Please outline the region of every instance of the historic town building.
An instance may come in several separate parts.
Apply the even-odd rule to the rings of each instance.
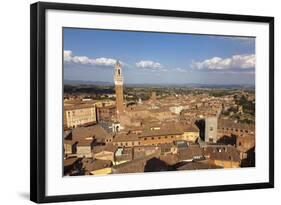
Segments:
[[[207,117],[205,120],[205,140],[206,142],[215,143],[217,142],[217,117]]]
[[[96,123],[97,122],[96,115],[96,110],[95,105],[81,104],[77,104],[79,105],[65,106],[64,109],[64,127],[67,128],[72,128],[83,125],[91,125]]]
[[[124,102],[123,83],[124,85],[121,65],[118,60],[114,67],[115,96],[113,86],[97,86],[81,93],[76,91],[64,101],[64,175],[92,175],[120,173],[181,170],[189,170],[223,168],[255,167],[255,124],[242,122],[242,117],[249,117],[250,114],[243,116],[243,107],[239,107],[234,96],[240,96],[239,92],[229,91],[229,95],[216,97],[212,95],[213,90],[201,90],[197,91],[174,88],[163,89],[127,86],[126,92],[127,102]]]
[[[117,61],[115,65],[115,69],[114,80],[115,85],[116,101],[117,117],[120,117],[121,114],[124,113],[124,104],[123,87],[123,79],[121,65],[119,61]]]

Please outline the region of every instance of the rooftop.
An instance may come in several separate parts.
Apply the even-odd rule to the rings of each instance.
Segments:
[[[85,159],[81,162],[83,162],[83,168],[88,172],[94,171],[95,170],[102,169],[108,167],[110,167],[112,164],[113,163],[109,160],[95,160],[89,159]]]
[[[74,164],[81,159],[75,157],[71,157],[71,158],[64,159],[64,166],[70,166]]]
[[[77,104],[73,105],[65,105],[64,108],[65,111],[71,110],[84,109],[90,108],[94,108],[96,106],[93,104]]]
[[[235,161],[239,162],[240,160],[240,155],[238,150],[234,147],[229,145],[225,146],[218,146],[214,145],[216,146],[208,146],[203,149],[204,156],[209,156],[210,159],[213,159],[227,161]]]
[[[109,133],[101,126],[97,124],[98,125],[95,125],[87,127],[78,127],[73,129],[72,134],[72,139],[75,140],[79,141],[84,139],[94,137],[96,139],[104,139],[110,137],[111,137]]]

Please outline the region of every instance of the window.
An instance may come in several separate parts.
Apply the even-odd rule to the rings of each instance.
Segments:
[[[210,127],[209,130],[212,131],[213,131],[213,127]]]
[[[145,140],[147,140],[146,136],[144,139]]]

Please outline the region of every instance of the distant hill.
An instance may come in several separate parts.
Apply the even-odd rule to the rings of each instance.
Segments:
[[[204,88],[209,89],[213,88],[218,89],[239,89],[243,88],[248,89],[255,89],[255,85],[249,84],[204,84],[196,83],[176,84],[152,84],[154,83],[149,84],[127,83],[125,83],[125,86],[128,87],[151,87],[160,88],[164,87],[181,88],[179,87],[186,88]],[[65,79],[64,81],[64,85],[88,85],[107,86],[114,86],[114,83],[112,82],[98,81],[89,81],[73,80],[69,80]]]
[[[114,85],[113,82],[97,81],[89,81],[73,80],[69,80],[65,79],[64,81],[64,85],[93,85],[108,86],[112,86]]]

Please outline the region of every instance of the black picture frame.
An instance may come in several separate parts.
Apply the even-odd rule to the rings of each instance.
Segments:
[[[31,5],[30,10],[30,89],[30,174],[30,199],[35,202],[39,203],[84,200],[91,200],[117,198],[149,196],[161,195],[180,194],[240,190],[253,189],[270,188],[274,188],[274,18],[262,16],[236,15],[212,13],[193,12],[181,11],[148,9],[89,5],[75,4],[55,3],[39,2]],[[176,188],[152,190],[131,191],[121,192],[97,193],[51,196],[46,196],[46,192],[45,188],[46,184],[45,175],[46,177],[45,153],[46,149],[45,136],[46,130],[45,126],[46,100],[47,96],[45,91],[46,87],[45,76],[46,71],[45,64],[45,38],[46,32],[45,28],[46,22],[46,13],[47,9],[74,11],[129,14],[188,18],[203,19],[208,19],[236,21],[258,22],[267,23],[269,27],[269,109],[269,181],[261,183],[254,183],[234,185],[208,186],[188,188]]]

